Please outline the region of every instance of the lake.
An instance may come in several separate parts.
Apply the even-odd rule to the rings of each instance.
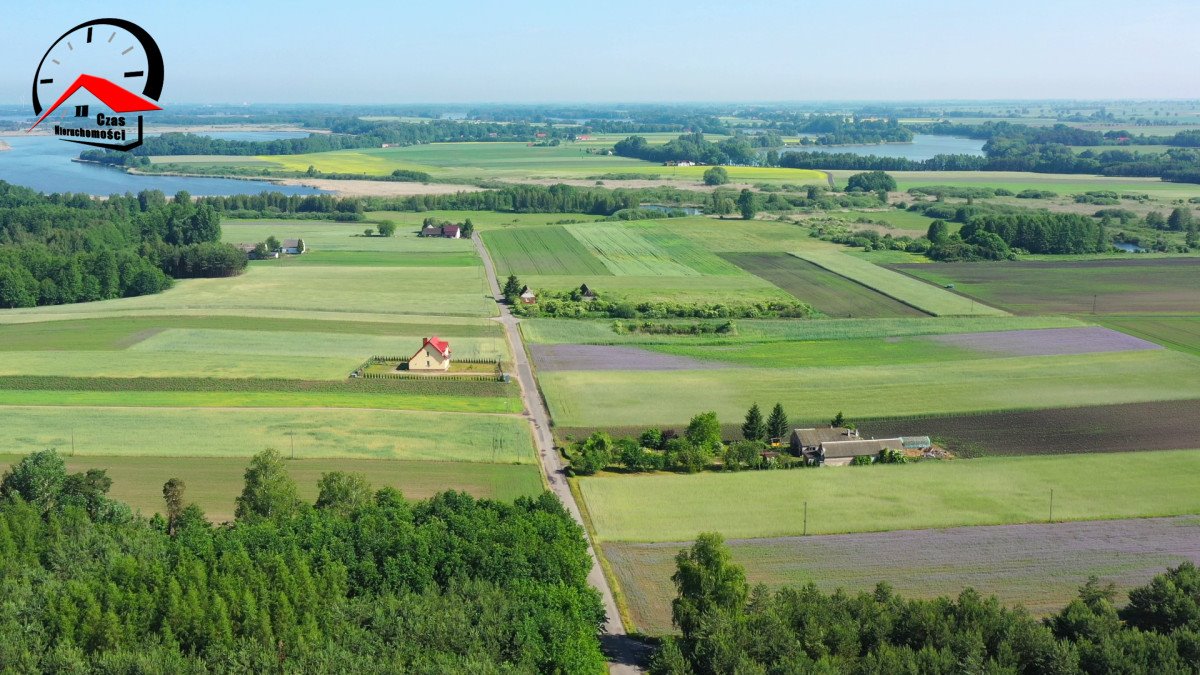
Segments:
[[[277,185],[267,181],[204,177],[146,176],[128,174],[118,169],[70,161],[88,147],[62,141],[52,136],[9,136],[0,139],[10,146],[12,150],[0,151],[0,180],[45,192],[79,192],[104,196],[112,194],[135,193],[144,190],[160,190],[169,196],[183,189],[196,196],[248,194],[256,194],[265,190],[289,194],[318,194],[323,192],[310,187]],[[232,140],[266,140],[308,135],[300,132],[249,131],[245,132],[221,132],[205,135]]]
[[[864,156],[873,155],[883,157],[894,157],[917,161],[923,161],[940,154],[958,154],[978,156],[984,156],[983,147],[985,141],[960,137],[916,134],[911,143],[864,144],[833,146],[790,146],[780,152],[805,152],[846,153]]]

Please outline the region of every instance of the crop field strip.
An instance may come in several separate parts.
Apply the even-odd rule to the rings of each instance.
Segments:
[[[1061,313],[1083,315],[1200,315],[1200,258],[1149,258],[1145,259],[1059,261],[1009,261],[994,263],[942,263],[935,265],[894,265],[894,269],[939,285],[953,284],[956,292],[1023,314]]]
[[[608,267],[562,226],[501,230],[484,233],[483,238],[497,265],[497,274],[503,277],[512,274],[567,275],[602,275],[611,274]]]
[[[961,457],[1034,454],[1087,453],[1200,448],[1200,427],[1195,423],[1200,417],[1200,399],[1100,406],[1080,406],[1008,412],[905,418],[858,420],[862,433],[879,437],[911,435],[930,435],[936,441]]]
[[[508,464],[407,460],[298,459],[285,462],[287,471],[297,483],[299,498],[312,504],[317,496],[317,484],[322,474],[334,471],[364,473],[375,488],[387,486],[397,488],[409,499],[423,499],[450,488],[467,492],[478,498],[488,497],[505,500],[540,494],[543,489],[538,468],[532,464]],[[78,472],[101,467],[114,482],[108,495],[145,514],[164,513],[161,487],[169,478],[176,477],[185,481],[187,501],[199,505],[210,519],[220,522],[234,519],[234,499],[241,493],[248,457],[164,457],[90,456],[64,456],[68,471]],[[0,474],[23,456],[14,454],[0,454]]]
[[[621,344],[734,345],[745,343],[829,340],[845,340],[959,333],[1078,327],[1086,325],[1075,318],[1010,316],[1006,317],[931,317],[923,316],[909,318],[790,320],[749,319],[736,321],[736,335],[669,335],[613,332],[613,322],[606,320],[581,320],[527,319],[522,322],[522,330],[526,338],[533,342],[545,344]],[[680,320],[664,322],[688,326],[695,321]]]
[[[28,452],[50,448],[81,455],[232,457],[247,457],[268,447],[288,454],[293,446],[297,458],[410,459],[457,462],[534,463],[532,441],[527,424],[519,416],[363,409],[315,408],[16,406],[0,406],[0,429],[4,429],[5,451]]]
[[[718,276],[741,275],[742,271],[684,238],[671,232],[656,230],[654,225],[605,224],[567,225],[568,230],[616,276],[694,276],[713,275]]]
[[[1158,317],[1152,316],[1130,317],[1115,316],[1102,318],[1102,324],[1125,333],[1155,342],[1169,348],[1200,356],[1200,316],[1184,317]]]
[[[965,298],[933,285],[873,264],[864,260],[835,251],[804,251],[792,254],[823,268],[869,287],[883,294],[935,316],[958,315],[986,315],[1001,316],[1008,313],[969,298]]]
[[[1144,584],[1163,569],[1189,561],[1200,565],[1200,517],[1187,517],[976,527],[860,534],[728,540],[734,562],[743,566],[751,584],[763,583],[773,588],[811,583],[827,594],[841,587],[850,593],[869,592],[883,580],[905,598],[953,597],[969,586],[985,596],[996,595],[1004,605],[1021,605],[1037,616],[1054,613],[1077,597],[1079,587],[1092,574],[1103,584],[1114,583],[1121,603],[1127,590]],[[671,632],[671,602],[676,592],[670,576],[675,572],[674,555],[691,542],[636,544],[608,542],[602,548],[620,584],[635,625],[653,635]]]
[[[867,363],[851,366],[796,368],[733,368],[698,371],[566,371],[541,373],[540,381],[557,427],[678,426],[700,411],[713,410],[725,421],[739,420],[751,403],[781,402],[787,410],[807,419],[828,419],[840,410],[855,419],[885,416],[948,414],[1174,400],[1200,398],[1200,359],[1166,349],[1059,356],[999,358],[901,364]]]
[[[786,253],[723,253],[722,257],[745,270],[777,286],[802,301],[807,302],[823,313],[830,316],[869,317],[928,316],[926,313],[846,277],[831,272],[811,262]]]
[[[1049,517],[1049,493],[1054,489],[1054,520],[1075,521],[1186,515],[1200,513],[1200,491],[1193,489],[1200,466],[1200,450],[1141,452],[1135,458],[1115,453],[990,458],[871,467],[840,467],[781,471],[589,477],[578,479],[598,541],[651,542],[692,540],[701,532],[716,531],[731,539],[795,536],[803,533],[805,504],[809,535],[1045,522]]]

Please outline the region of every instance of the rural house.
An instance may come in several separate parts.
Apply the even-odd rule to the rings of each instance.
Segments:
[[[899,437],[880,439],[863,439],[857,430],[840,427],[819,428],[795,429],[792,434],[790,442],[792,453],[803,458],[810,464],[836,466],[849,464],[856,457],[864,456],[875,457],[883,450],[927,450],[933,446],[928,436],[912,437]]]
[[[596,300],[597,296],[585,283],[580,286],[579,293],[581,300],[589,302]]]
[[[537,295],[527,286],[523,286],[519,295],[520,301],[524,304],[535,304],[537,301]]]
[[[300,239],[283,239],[281,249],[283,253],[294,255],[298,255],[304,253],[307,249],[306,244]]]
[[[457,224],[448,224],[440,226],[434,225],[424,226],[419,235],[422,237],[442,237],[456,239],[461,238],[461,226]]]
[[[424,338],[421,348],[408,360],[408,371],[447,371],[451,363],[451,351],[449,343],[435,336]]]

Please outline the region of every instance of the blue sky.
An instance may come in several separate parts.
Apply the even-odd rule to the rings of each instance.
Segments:
[[[191,3],[125,0],[117,11],[94,2],[22,3],[6,9],[0,51],[0,104],[27,103],[35,66],[50,43],[71,26],[107,14],[139,23],[158,39],[167,66],[163,102],[322,102],[326,103],[756,101],[1090,98],[1200,98],[1200,3],[1195,0],[954,0],[823,2],[748,0],[703,1],[513,2],[265,2],[220,0]]]

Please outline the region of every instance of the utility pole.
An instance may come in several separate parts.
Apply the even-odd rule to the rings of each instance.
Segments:
[[[1053,508],[1054,492],[1052,488],[1050,491],[1050,499],[1049,518],[1049,522],[1053,523]]]
[[[293,460],[295,459],[294,436],[294,431],[289,431],[289,436],[291,447],[291,459]]]
[[[1090,312],[1094,315],[1096,312],[1097,298],[1097,294],[1094,294],[1093,297],[1092,311]]]
[[[72,458],[75,454],[75,442],[74,438],[73,427],[70,431],[71,453]]]
[[[807,500],[804,503],[804,511],[803,532],[803,536],[807,536]]]

